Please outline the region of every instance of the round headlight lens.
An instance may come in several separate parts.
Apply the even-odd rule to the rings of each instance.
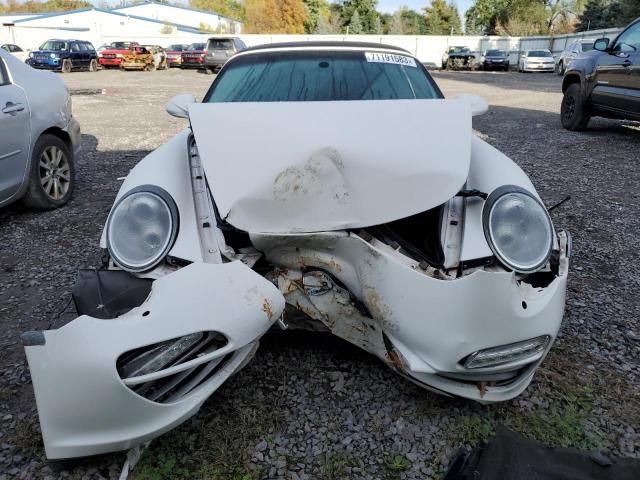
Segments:
[[[543,204],[529,192],[519,187],[513,186],[504,186],[493,191],[488,197],[483,210],[483,221],[486,238],[492,251],[501,262],[515,271],[523,273],[532,273],[543,267],[549,259],[553,245],[553,227],[547,211]]]
[[[145,271],[157,265],[166,255],[174,242],[177,229],[177,210],[173,201],[169,194],[163,190],[156,187],[137,187],[120,199],[113,209],[109,217],[107,225],[107,243],[109,252],[117,265],[126,270],[136,272]]]

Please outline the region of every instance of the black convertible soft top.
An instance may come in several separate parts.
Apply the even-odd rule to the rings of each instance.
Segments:
[[[248,52],[276,48],[280,48],[284,49],[289,48],[295,48],[306,47],[310,48],[323,47],[348,47],[378,49],[382,48],[410,54],[407,50],[396,46],[385,44],[369,42],[339,41],[310,41],[306,42],[288,42],[265,44],[255,46],[247,48],[242,52]]]

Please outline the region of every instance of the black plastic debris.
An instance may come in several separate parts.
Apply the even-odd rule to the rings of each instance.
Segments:
[[[78,315],[88,315],[96,318],[105,319],[115,318],[142,304],[151,292],[152,280],[139,278],[124,271],[117,271],[94,269],[80,269],[78,273],[77,281],[72,291],[72,295]]]
[[[602,452],[587,452],[569,448],[554,448],[526,438],[505,428],[498,428],[497,434],[486,444],[477,447],[471,451],[461,451],[454,460],[444,480],[640,480],[640,459],[612,457]]]

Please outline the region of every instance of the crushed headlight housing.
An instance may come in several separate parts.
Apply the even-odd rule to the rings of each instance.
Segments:
[[[509,185],[496,188],[488,197],[483,208],[483,224],[485,236],[491,249],[498,259],[506,266],[520,273],[533,273],[545,266],[548,261],[552,251],[554,230],[549,214],[543,204],[530,192],[520,187]]]
[[[108,218],[106,234],[108,250],[115,263],[125,270],[132,272],[143,272],[155,267],[167,254],[175,241],[178,225],[178,210],[171,196],[164,190],[155,186],[147,185],[134,188],[120,199],[114,206]]]
[[[471,369],[480,368],[492,367],[521,361],[538,356],[547,348],[550,340],[550,336],[544,335],[532,339],[482,350],[473,353],[468,356],[461,362],[465,368]]]

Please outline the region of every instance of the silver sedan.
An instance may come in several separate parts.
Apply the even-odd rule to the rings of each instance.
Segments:
[[[72,115],[71,99],[63,81],[54,73],[32,69],[4,50],[0,49],[0,207],[21,199],[29,207],[41,209],[52,209],[66,204],[71,197],[74,187],[74,160],[80,148],[80,126]]]

